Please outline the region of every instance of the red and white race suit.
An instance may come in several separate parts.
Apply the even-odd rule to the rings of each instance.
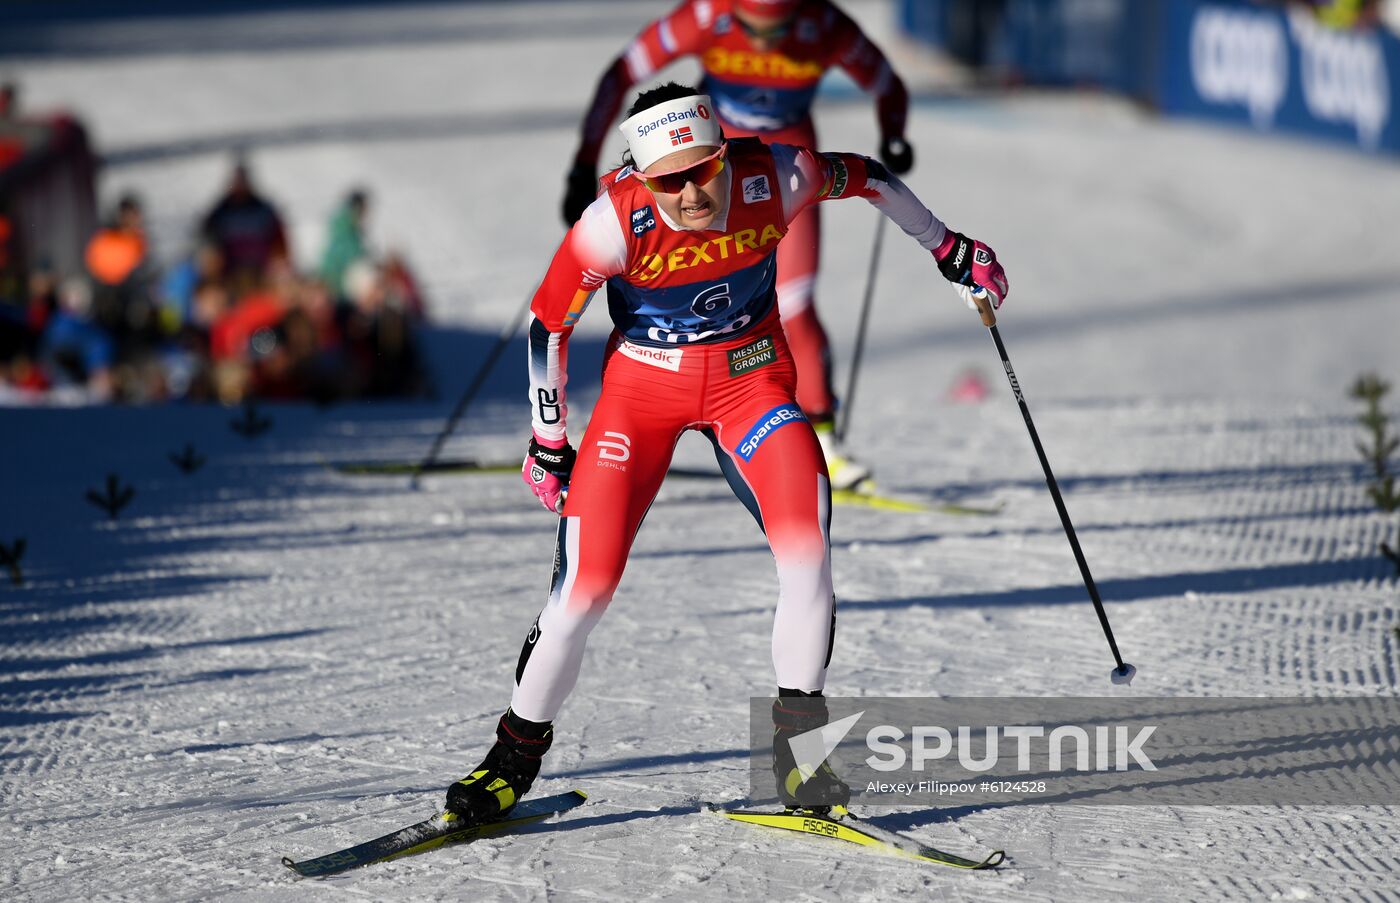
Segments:
[[[799,7],[782,38],[769,50],[758,50],[733,17],[731,0],[685,0],[668,15],[647,25],[604,74],[586,116],[577,161],[596,167],[600,150],[629,90],[676,60],[688,56],[697,57],[704,73],[698,91],[711,97],[726,137],[757,137],[766,142],[816,149],[817,141],[810,110],[820,81],[829,69],[839,67],[861,88],[875,96],[881,137],[903,138],[909,100],[907,91],[882,54],[847,15],[827,0],[808,0]],[[789,222],[788,237],[777,252],[777,302],[799,373],[798,400],[805,412],[816,418],[830,417],[836,405],[831,383],[829,342],[814,308],[814,287],[819,267],[820,217],[814,206]]]
[[[649,191],[624,168],[604,177],[605,191],[564,238],[532,303],[529,362],[533,430],[544,440],[565,440],[567,338],[596,290],[605,284],[615,329],[604,365],[602,392],[580,444],[559,526],[555,573],[548,602],[528,636],[518,667],[511,709],[530,721],[552,721],[577,678],[587,636],[613,597],[638,528],[665,475],[678,439],[689,428],[709,434],[730,484],[759,521],[776,560],[779,586],[772,650],[778,686],[809,691],[823,688],[835,623],[828,534],[830,495],[825,462],[811,425],[795,400],[795,367],[776,308],[774,255],[794,219],[815,202],[862,195],[930,251],[942,241],[947,229],[904,185],[871,159],[741,139],[730,142],[724,177],[729,179],[729,204],[703,232],[679,229],[663,212]]]

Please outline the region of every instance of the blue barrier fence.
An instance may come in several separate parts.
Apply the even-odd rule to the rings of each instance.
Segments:
[[[1400,95],[1400,37],[1382,28],[1339,30],[1324,26],[1302,6],[1274,6],[1239,0],[935,0],[901,0],[901,24],[910,35],[951,51],[958,58],[999,69],[1017,81],[1041,85],[1092,85],[1134,96],[1170,115],[1186,115],[1247,125],[1262,131],[1304,134],[1342,141],[1369,151],[1400,153],[1400,124],[1396,123],[1395,104]]]

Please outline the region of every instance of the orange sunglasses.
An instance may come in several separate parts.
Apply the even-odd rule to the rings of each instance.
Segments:
[[[692,182],[697,185],[704,185],[716,177],[724,170],[727,147],[727,141],[714,153],[685,168],[663,173],[645,173],[635,170],[630,174],[655,193],[676,194],[681,192],[686,184]]]

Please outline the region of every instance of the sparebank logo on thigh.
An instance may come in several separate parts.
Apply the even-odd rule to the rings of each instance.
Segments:
[[[806,417],[797,406],[790,404],[783,404],[772,409],[764,414],[735,450],[746,462],[750,461],[764,441],[775,431],[789,424],[808,421]]]

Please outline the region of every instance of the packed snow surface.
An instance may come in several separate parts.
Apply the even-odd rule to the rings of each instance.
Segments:
[[[720,480],[670,480],[644,525],[620,591],[596,633],[536,793],[585,788],[590,803],[528,836],[483,840],[317,882],[298,882],[277,860],[318,855],[425,817],[483,751],[507,697],[520,643],[548,588],[555,524],[509,473],[430,477],[414,492],[403,477],[345,476],[326,462],[417,458],[543,271],[563,231],[557,211],[579,119],[598,73],[661,3],[525,3],[377,6],[28,25],[34,51],[0,60],[32,109],[66,106],[84,116],[104,157],[103,198],[134,188],[148,201],[157,251],[170,261],[222,184],[232,149],[249,150],[259,182],[290,219],[298,258],[314,260],[330,210],[353,183],[373,189],[375,242],[403,249],[422,275],[434,306],[437,401],[333,408],[271,406],[272,430],[248,441],[227,427],[236,411],[197,407],[0,409],[0,544],[26,538],[23,585],[0,584],[0,897],[12,900],[130,899],[1027,900],[1395,900],[1400,821],[1394,808],[1012,806],[870,812],[880,823],[957,853],[1004,847],[1009,863],[995,873],[960,873],[698,815],[701,802],[734,802],[747,794],[748,697],[773,692],[768,638],[776,581],[763,538]],[[828,690],[839,695],[1395,695],[1397,587],[1376,547],[1398,528],[1369,504],[1348,385],[1364,369],[1398,382],[1400,171],[1393,160],[1152,117],[1103,96],[942,94],[901,54],[917,94],[908,134],[919,158],[909,183],[946,222],[995,246],[1012,280],[1000,326],[1125,655],[1142,672],[1129,690],[1108,683],[1111,661],[990,339],[913,242],[887,234],[850,441],[891,494],[995,509],[991,517],[837,508],[831,533],[840,622]],[[817,291],[843,385],[869,260],[875,213],[857,200],[825,207],[825,265]],[[529,432],[519,340],[447,448],[445,456],[517,461]],[[871,104],[838,78],[818,102],[818,127],[828,150],[874,150]],[[597,304],[580,328],[571,364],[575,436],[595,395],[606,309]],[[83,499],[113,472],[135,497],[115,521]],[[946,389],[969,368],[979,369],[991,393],[980,406],[950,402]],[[848,4],[881,44],[895,46],[888,5]],[[185,477],[167,459],[189,442],[209,463]],[[713,467],[704,442],[685,440],[678,460]]]

